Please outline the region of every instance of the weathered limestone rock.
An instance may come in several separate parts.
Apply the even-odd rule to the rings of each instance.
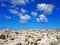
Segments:
[[[7,30],[5,31],[0,31],[0,45],[60,45],[60,31],[58,29],[57,31],[53,30],[54,31],[50,30],[49,31],[43,30],[25,30],[15,31],[11,31]]]

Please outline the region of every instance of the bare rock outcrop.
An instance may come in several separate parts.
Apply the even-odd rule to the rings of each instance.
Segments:
[[[4,31],[0,31],[0,45],[60,45],[60,31],[58,30],[48,30],[50,31],[44,30],[27,30],[13,31],[6,30]]]

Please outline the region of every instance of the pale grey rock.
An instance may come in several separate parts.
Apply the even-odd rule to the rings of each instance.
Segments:
[[[48,30],[50,31],[42,30],[27,30],[13,31],[6,30],[4,31],[0,31],[0,45],[50,45],[54,44],[55,45],[60,45],[60,31],[58,30],[54,31],[56,30]]]

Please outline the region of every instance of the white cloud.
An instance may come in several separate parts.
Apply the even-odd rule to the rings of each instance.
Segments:
[[[32,12],[30,13],[34,16],[37,16],[37,12]]]
[[[28,15],[26,14],[23,16],[24,15],[20,16],[20,19],[28,20],[32,18]]]
[[[25,9],[21,8],[21,13],[25,13],[27,11]]]
[[[40,22],[40,18],[36,18],[36,21],[39,22]]]
[[[0,2],[6,1],[14,5],[26,5],[28,3],[36,1],[34,0],[0,0]]]
[[[10,0],[12,4],[19,5],[23,4],[24,5],[30,1],[28,0]]]
[[[38,19],[37,17],[36,20],[38,22],[48,22],[48,20],[44,14],[41,14]]]
[[[20,12],[18,16],[23,16],[22,12],[21,14]]]
[[[27,3],[34,2],[34,0],[10,0],[11,3],[17,5],[26,5]]]
[[[9,7],[14,8],[16,7],[16,5],[12,5]]]
[[[5,15],[3,17],[7,19],[11,19],[13,17]]]
[[[10,13],[14,14],[18,14],[19,12],[15,9],[9,9]]]
[[[20,16],[20,23],[28,23],[26,22],[32,18],[28,15],[27,14]]]
[[[54,9],[54,5],[50,4],[47,4],[43,3],[41,4],[37,4],[37,6],[38,10],[43,11],[45,12],[43,13],[48,13],[48,14],[52,13],[53,9]]]

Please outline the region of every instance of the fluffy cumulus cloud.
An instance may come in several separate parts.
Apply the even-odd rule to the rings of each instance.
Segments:
[[[31,2],[29,1],[34,2],[34,0],[10,0],[10,3],[16,5],[27,5],[25,4],[29,3]]]
[[[54,9],[54,5],[50,4],[40,3],[42,4],[37,4],[37,6],[38,10],[43,11],[45,12],[43,13],[52,13],[53,9]]]
[[[19,12],[15,9],[9,9],[9,12],[13,14],[18,14]]]
[[[34,0],[0,0],[0,2],[1,2],[5,1],[11,3],[9,4],[18,5],[26,5],[27,3],[34,2]]]
[[[24,15],[20,16],[20,19],[25,19],[26,20],[30,19],[30,16],[26,14],[23,16]]]
[[[44,14],[41,14],[38,19],[37,17],[36,20],[38,22],[48,22],[48,20]]]
[[[22,8],[21,9],[21,13],[26,13],[26,10]]]
[[[35,10],[31,11],[31,13],[28,12],[27,11],[29,10],[25,10],[22,6],[22,8],[17,6],[21,6],[25,5],[28,6],[25,4],[33,2],[36,0],[1,0],[0,2],[5,1],[7,1],[11,4],[13,5],[10,5],[10,10],[8,7],[9,12],[18,16],[20,22],[23,23],[27,23],[29,19],[30,21],[31,17],[28,15],[30,14],[37,17],[38,16],[40,17],[35,19],[37,20],[35,21],[40,22],[48,22],[48,20],[46,16],[45,15],[45,14],[49,14],[52,13],[53,10],[55,6],[51,4],[44,4],[46,3],[37,4],[37,9],[38,11],[36,13]],[[38,10],[39,11],[42,12],[40,11],[44,12],[40,15],[37,14],[39,14]],[[12,17],[6,16],[3,17],[10,19]],[[6,3],[2,3],[1,6],[8,6],[4,4]],[[25,13],[27,12],[27,14]],[[33,17],[32,16],[32,18],[33,18]]]
[[[37,12],[32,12],[30,13],[34,16],[37,16]]]
[[[23,4],[25,4],[29,2],[29,0],[10,0],[11,3],[14,4],[18,5]]]
[[[18,17],[19,15],[19,17],[23,15],[22,13],[19,13]]]
[[[26,14],[26,10],[22,8],[22,7],[20,11],[16,10],[16,9],[9,9],[10,13],[15,14],[19,17],[19,21],[20,23],[27,23],[29,19],[30,20],[32,18],[28,14]],[[21,11],[21,12],[20,12]]]
[[[27,14],[20,16],[20,23],[28,23],[26,22],[32,18],[28,15]]]

